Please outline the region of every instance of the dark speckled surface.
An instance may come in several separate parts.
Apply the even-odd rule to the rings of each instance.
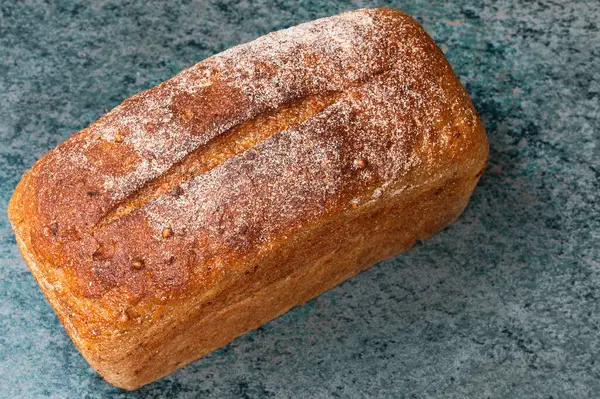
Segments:
[[[3,211],[0,217],[0,398],[76,398],[319,397],[586,398],[600,394],[600,1],[503,1],[400,2],[393,4],[417,17],[442,48],[470,93],[485,123],[491,146],[490,166],[476,190],[469,208],[456,224],[407,253],[380,264],[169,377],[130,394],[107,385],[78,354],[21,259],[5,215],[6,204],[20,176],[37,158],[132,94],[152,86],[209,55],[276,29],[350,9],[377,5],[366,1],[344,3],[310,1],[240,2],[137,2],[17,1],[0,1],[0,207]]]

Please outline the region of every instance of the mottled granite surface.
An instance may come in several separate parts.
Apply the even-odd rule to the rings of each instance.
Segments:
[[[7,202],[22,173],[40,156],[132,94],[152,86],[209,55],[276,29],[350,9],[385,4],[365,1],[343,3],[311,1],[239,2],[137,2],[17,1],[0,1],[0,300],[0,398],[161,398],[360,397],[537,398],[598,397],[600,386],[600,1],[406,1],[392,4],[416,16],[441,47],[470,93],[487,129],[491,146],[489,168],[476,190],[469,208],[456,224],[407,253],[379,265],[161,381],[131,394],[109,386],[91,369],[75,349],[22,261],[5,214]]]

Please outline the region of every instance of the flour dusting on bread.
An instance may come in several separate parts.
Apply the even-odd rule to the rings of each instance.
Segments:
[[[382,50],[395,45],[385,31],[373,29],[372,11],[366,10],[311,22],[269,34],[252,42],[231,48],[196,65],[154,88],[135,96],[116,108],[90,127],[92,138],[111,140],[120,132],[125,144],[133,147],[140,156],[140,161],[136,168],[126,174],[104,176],[104,189],[116,200],[122,200],[149,180],[158,176],[186,155],[238,124],[263,112],[275,109],[290,101],[317,93],[342,91],[390,67],[397,59],[388,59]],[[217,84],[233,92],[235,112],[222,118],[217,115],[193,115],[211,122],[202,124],[186,123],[173,115],[173,100],[177,93],[186,92],[194,102],[223,101],[213,97],[210,88]],[[74,154],[73,161],[81,161],[81,157]],[[93,145],[93,140],[88,140],[86,146]]]

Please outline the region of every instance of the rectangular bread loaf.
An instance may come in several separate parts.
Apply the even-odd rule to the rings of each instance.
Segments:
[[[336,285],[381,260],[401,252],[452,223],[463,210],[487,162],[487,137],[469,98],[445,58],[425,31],[409,15],[390,9],[364,9],[310,22],[264,36],[206,59],[169,80],[132,97],[45,155],[24,176],[10,201],[9,216],[25,261],[75,344],[92,366],[111,384],[132,390],[166,375]]]

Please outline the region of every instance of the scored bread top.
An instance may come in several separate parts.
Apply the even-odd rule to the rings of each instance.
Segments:
[[[470,151],[478,169],[484,166],[487,149],[483,131],[470,100],[439,49],[416,22],[406,14],[390,9],[365,9],[321,19],[267,35],[208,58],[158,86],[130,98],[40,159],[22,180],[11,202],[10,215],[16,231],[39,264],[39,272],[69,298],[85,301],[88,311],[105,320],[118,317],[129,307],[145,303],[166,304],[170,299],[216,291],[254,266],[245,260],[269,249],[311,225],[397,194],[401,189],[435,177],[451,166],[469,164],[461,155]],[[67,298],[63,304],[74,318],[78,314]]]

